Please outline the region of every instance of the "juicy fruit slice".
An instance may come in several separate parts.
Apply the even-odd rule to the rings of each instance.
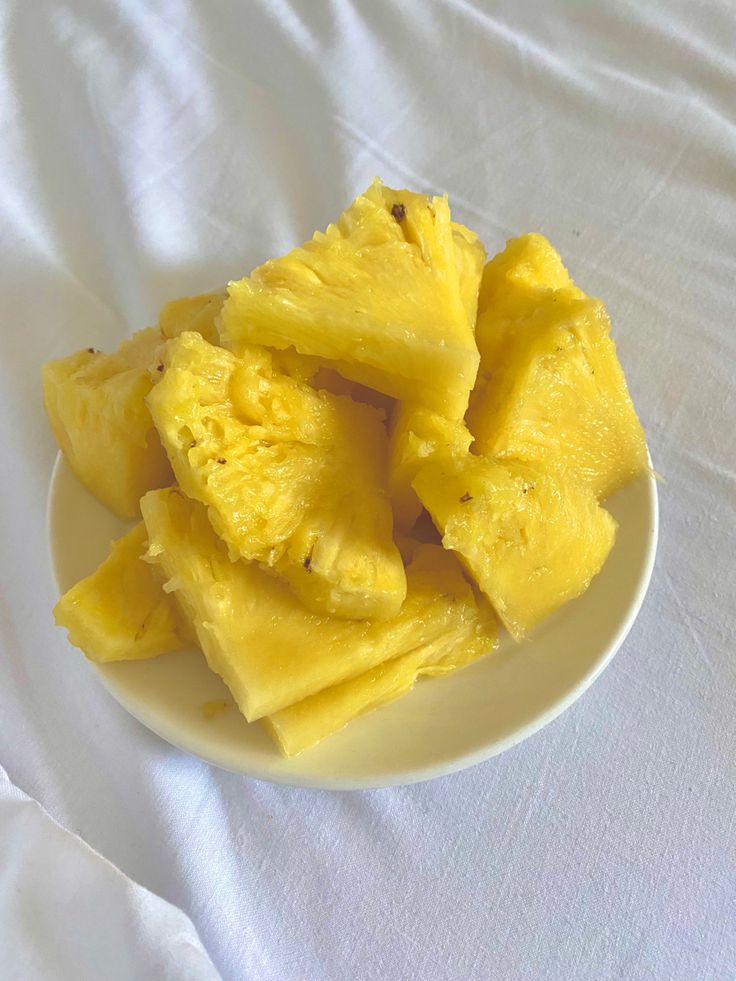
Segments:
[[[483,358],[483,374],[492,376],[489,384],[480,387],[473,396],[467,418],[477,452],[501,459],[515,459],[552,471],[566,473],[589,488],[601,500],[647,469],[648,459],[644,433],[633,406],[615,348],[606,311],[600,301],[578,296],[568,289],[530,293],[524,309],[515,319],[496,322],[495,329],[504,337],[498,359]],[[490,310],[478,320],[491,316]]]
[[[395,398],[418,401],[454,418],[462,418],[477,370],[478,355],[460,288],[456,247],[447,199],[391,190],[376,181],[323,233],[316,232],[312,240],[281,258],[266,262],[248,277],[230,284],[221,319],[221,337],[228,347],[251,341],[279,349],[293,345],[301,353],[329,359],[341,374]]]
[[[463,422],[449,420],[435,412],[409,403],[398,403],[392,417],[389,442],[389,487],[393,506],[395,527],[399,533],[406,532],[414,525],[422,510],[422,505],[412,487],[412,482],[421,466],[433,455],[466,454],[472,441],[472,436]]]
[[[315,390],[275,370],[270,352],[256,346],[244,351],[244,359],[207,343],[196,333],[186,333],[170,343],[165,372],[148,399],[151,411],[181,487],[189,496],[207,505],[213,526],[234,556],[257,561],[284,576],[303,602],[312,610],[353,618],[388,618],[397,612],[406,594],[406,579],[399,553],[392,539],[392,513],[386,490],[387,435],[377,412],[368,406]]]
[[[216,322],[227,294],[224,290],[173,300],[164,305],[159,314],[159,328],[164,338],[174,338],[186,331],[196,331],[212,344],[220,343]]]
[[[525,294],[528,289],[547,289],[576,288],[559,254],[545,237],[537,233],[530,233],[508,240],[503,251],[494,256],[486,265],[483,271],[477,312],[482,313],[491,306],[511,302],[520,294]],[[576,291],[582,296],[582,291]]]
[[[585,484],[602,500],[632,478],[647,471],[648,459],[644,433],[635,412],[610,333],[610,323],[603,305],[575,287],[554,248],[540,235],[528,235],[508,242],[506,249],[487,264],[483,277],[476,333],[481,359],[476,388],[472,394],[466,421],[475,438],[475,452],[501,459],[514,459],[557,472],[566,473]]]
[[[417,555],[408,568],[408,595],[400,612],[390,621],[356,621],[316,615],[305,610],[288,586],[253,563],[230,561],[226,549],[213,530],[203,506],[185,497],[179,489],[172,488],[148,493],[140,503],[149,538],[148,560],[159,565],[168,581],[164,588],[177,598],[193,626],[210,667],[224,679],[242,713],[250,721],[278,711],[321,690],[362,673],[384,661],[402,655],[456,629],[461,623],[478,621],[476,597],[454,563],[448,565],[436,547],[428,558]]]
[[[510,634],[518,641],[540,621],[570,599],[582,594],[602,566],[614,542],[616,521],[597,502],[592,493],[574,482],[513,461],[502,464],[469,454],[462,459],[429,461],[419,472],[412,485],[443,535],[443,546],[456,552],[491,602]]]
[[[125,518],[137,516],[139,498],[147,491],[171,483],[172,473],[144,400],[151,388],[149,370],[156,365],[163,343],[157,328],[147,328],[121,344],[117,354],[107,355],[90,349],[45,364],[43,368],[43,386],[45,407],[54,436],[76,476],[100,501],[119,516]]]
[[[540,234],[530,233],[508,241],[505,248],[488,262],[483,270],[478,302],[476,328],[476,342],[482,358],[471,402],[472,407],[501,359],[506,335],[503,326],[523,316],[542,291],[565,289],[572,290],[579,298],[585,295],[574,284],[558,253],[547,239]]]
[[[489,607],[480,602],[475,622],[471,619],[446,636],[436,639],[405,654],[383,663],[360,675],[317,693],[262,720],[284,755],[293,757],[343,728],[354,718],[371,711],[410,692],[420,676],[434,677],[447,674],[468,664],[492,650],[498,643],[494,617]]]
[[[89,659],[98,663],[149,658],[182,648],[189,642],[189,632],[173,599],[165,594],[151,566],[140,558],[148,547],[145,525],[141,522],[123,537],[112,544],[109,555],[95,572],[78,583],[62,596],[54,609],[54,617],[57,625],[67,628],[70,642],[82,650]]]

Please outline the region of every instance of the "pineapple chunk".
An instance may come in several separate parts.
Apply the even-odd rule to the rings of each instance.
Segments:
[[[196,331],[212,344],[219,344],[219,337],[216,322],[227,294],[224,290],[173,300],[164,305],[159,314],[159,328],[164,338],[174,338],[186,331]]]
[[[159,565],[168,581],[164,588],[175,595],[193,626],[210,668],[223,678],[245,718],[252,721],[276,712],[307,697],[455,631],[461,624],[478,622],[478,606],[472,590],[455,565],[448,565],[435,553],[429,560],[416,557],[407,570],[409,592],[400,612],[390,621],[355,621],[316,615],[306,610],[285,583],[263,571],[257,564],[243,561],[232,562],[208,520],[206,509],[174,487],[148,493],[140,503],[149,538],[148,560]]]
[[[529,289],[574,289],[580,297],[585,295],[576,288],[559,254],[545,237],[537,233],[530,233],[508,241],[504,250],[488,262],[483,270],[478,303],[478,314],[482,313],[493,306],[512,304],[520,293],[523,297]]]
[[[562,289],[572,290],[578,297],[585,297],[575,286],[558,253],[544,236],[533,232],[508,241],[505,248],[487,263],[483,271],[478,300],[476,327],[476,341],[481,357],[481,361],[474,390],[470,398],[471,412],[489,382],[501,358],[505,335],[503,324],[512,322],[528,310],[533,297],[539,297],[542,291]]]
[[[557,252],[542,235],[526,235],[508,242],[506,249],[487,264],[483,275],[476,332],[481,361],[476,387],[471,396],[467,422],[475,440],[474,452],[502,459],[514,459],[571,476],[588,486],[602,500],[649,467],[644,433],[635,412],[617,356],[606,311],[600,301],[589,298],[573,284]]]
[[[463,422],[449,420],[435,412],[409,403],[398,403],[392,417],[389,444],[389,488],[393,506],[395,527],[399,533],[406,532],[414,525],[422,510],[422,505],[412,487],[412,482],[423,463],[434,455],[466,454],[472,441],[472,436]]]
[[[609,337],[610,324],[603,304],[566,289],[529,292],[525,306],[514,319],[498,318],[492,327],[503,339],[496,359],[483,358],[483,376],[491,375],[490,383],[481,385],[473,395],[467,419],[477,452],[500,459],[516,459],[547,470],[566,473],[589,488],[600,499],[604,499],[628,481],[648,470],[646,440],[630,398],[613,340]],[[479,332],[490,329],[492,308],[479,318]]]
[[[397,613],[406,594],[406,579],[401,558],[392,538],[392,513],[386,490],[387,436],[377,411],[350,399],[315,390],[275,370],[269,351],[255,346],[243,351],[244,359],[213,346],[194,333],[186,333],[169,343],[166,371],[148,398],[149,406],[179,483],[189,496],[207,505],[213,526],[235,557],[255,560],[285,577],[305,605],[317,612],[352,618],[389,618]]]
[[[601,568],[614,542],[616,522],[598,503],[588,489],[575,482],[514,461],[498,462],[468,454],[464,458],[432,460],[421,468],[412,485],[443,536],[443,546],[456,552],[490,601],[511,635],[518,641],[540,621],[569,600],[581,594]]]
[[[353,718],[371,711],[410,692],[419,676],[433,677],[449,673],[464,666],[494,649],[498,642],[493,614],[484,602],[479,602],[476,619],[471,618],[446,635],[381,664],[358,676],[326,689],[263,719],[263,723],[285,756],[293,756],[313,746],[321,740],[345,727]],[[434,546],[422,546],[424,555],[439,565],[449,554]]]
[[[141,559],[148,543],[145,525],[141,522],[123,537],[112,544],[110,554],[93,574],[80,581],[62,596],[53,611],[56,624],[67,629],[70,642],[82,650],[89,659],[98,663],[149,658],[181,648],[190,642],[190,633],[173,599],[165,593],[151,566]]]
[[[244,342],[257,342],[279,349],[293,345],[299,352],[328,359],[341,374],[395,398],[420,402],[452,418],[462,418],[476,374],[479,359],[459,282],[457,237],[465,239],[452,224],[447,199],[391,190],[377,181],[340,216],[338,222],[286,256],[265,263],[244,279],[229,284],[228,297],[222,310],[220,332],[225,345],[236,349]]]
[[[149,372],[161,355],[163,341],[157,328],[146,328],[121,344],[117,354],[107,355],[90,349],[45,364],[43,368],[43,386],[45,407],[54,436],[76,476],[99,500],[120,517],[127,518],[137,516],[139,498],[148,490],[168,484],[172,479],[172,473],[144,400],[152,385]]]

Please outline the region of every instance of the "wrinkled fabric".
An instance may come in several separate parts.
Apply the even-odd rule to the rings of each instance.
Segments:
[[[2,956],[15,951],[9,977],[22,977],[33,929],[44,952],[60,926],[87,931],[91,914],[123,964],[117,977],[209,977],[189,925],[150,892],[184,911],[223,978],[294,979],[727,979],[736,971],[736,726],[736,663],[733,650],[736,475],[736,330],[736,12],[730,3],[434,2],[181,2],[10,0],[2,5],[0,240],[4,322],[0,337],[2,471],[0,637],[0,760],[14,784],[133,880],[128,883],[76,840],[80,891],[64,906],[57,898],[68,885],[59,830],[27,802],[0,806],[0,891]],[[608,303],[621,356],[661,480],[661,541],[650,593],[624,647],[592,689],[550,727],[495,760],[429,784],[372,792],[328,793],[268,785],[214,769],[171,748],[126,715],[51,623],[54,589],[48,568],[44,505],[55,449],[42,412],[38,369],[43,361],[89,345],[111,350],[126,332],[152,322],[164,300],[217,286],[324,227],[377,174],[390,184],[450,194],[454,216],[478,231],[492,254],[512,235],[537,229],[552,238],[580,286]],[[52,907],[35,882],[22,909],[12,893],[35,841],[42,845]],[[93,944],[85,955],[77,945],[48,977],[82,978],[72,959],[101,956]],[[181,957],[178,975],[158,966]],[[106,906],[92,901],[106,879]],[[151,954],[149,974],[134,971]]]
[[[39,804],[17,789],[0,767],[0,941],[3,978],[30,981],[69,978],[78,981],[148,979],[159,981],[217,981],[220,977],[204,949],[190,920],[178,909],[138,885],[75,836],[55,823]]]

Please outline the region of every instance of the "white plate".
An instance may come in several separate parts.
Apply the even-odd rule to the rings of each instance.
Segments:
[[[175,746],[225,769],[280,783],[336,789],[368,788],[410,783],[437,777],[481,762],[528,737],[555,718],[584,692],[614,655],[628,633],[642,603],[652,573],[658,530],[657,490],[654,480],[648,477],[629,485],[607,504],[620,524],[616,544],[605,566],[584,596],[561,609],[540,627],[531,639],[518,647],[506,635],[496,653],[447,678],[420,681],[411,695],[352,722],[346,729],[292,760],[282,758],[260,724],[248,724],[238,713],[223,683],[208,669],[202,655],[194,650],[169,654],[151,660],[92,667],[113,697],[144,725]],[[52,476],[48,509],[48,529],[53,572],[61,593],[93,570],[106,555],[110,541],[130,527],[114,517],[81,486],[59,454]],[[226,698],[228,710],[208,720],[202,714],[203,702]]]

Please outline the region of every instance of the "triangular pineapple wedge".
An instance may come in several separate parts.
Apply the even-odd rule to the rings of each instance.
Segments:
[[[257,564],[230,560],[224,545],[213,530],[203,506],[185,496],[177,487],[147,494],[140,503],[149,538],[148,560],[159,565],[167,582],[164,588],[174,594],[194,628],[210,667],[223,678],[249,722],[278,711],[328,687],[364,673],[379,664],[451,634],[464,624],[479,622],[478,604],[472,590],[457,569],[438,561],[427,562],[413,561],[408,568],[408,592],[400,612],[389,621],[359,621],[320,616],[306,610],[285,583],[263,571]]]
[[[488,264],[484,277],[476,335],[482,358],[477,387],[472,395],[466,421],[475,438],[474,451],[501,459],[514,459],[574,477],[603,499],[634,477],[647,471],[648,461],[644,434],[632,404],[610,332],[610,323],[602,302],[587,297],[572,284],[557,254],[541,236],[527,236],[509,243],[506,250]]]
[[[113,543],[109,555],[94,573],[80,581],[64,594],[53,609],[56,624],[67,629],[70,642],[82,650],[89,659],[98,663],[149,658],[184,647],[190,642],[190,631],[174,600],[165,593],[151,565],[141,559],[148,546],[145,525],[141,522],[123,537]]]
[[[324,233],[317,232],[310,241],[281,258],[264,263],[248,277],[230,284],[219,330],[224,343],[236,350],[241,343],[260,343],[280,350],[293,345],[300,353],[329,359],[341,374],[395,398],[420,402],[452,418],[462,418],[475,378],[479,359],[459,280],[457,247],[447,199],[391,190],[376,180]]]
[[[422,506],[412,486],[412,482],[422,465],[435,455],[462,454],[467,452],[472,442],[472,436],[462,421],[449,420],[433,411],[411,403],[397,403],[391,419],[389,434],[389,487],[393,508],[395,529],[402,534],[411,529],[421,512]]]
[[[378,412],[371,407],[312,388],[275,369],[270,352],[254,346],[243,350],[243,358],[207,343],[200,335],[189,332],[168,343],[165,369],[147,402],[181,487],[191,497],[207,505],[213,526],[228,546],[232,556],[254,560],[283,576],[310,610],[351,618],[388,618],[398,611],[406,593],[406,580],[400,555],[392,540],[392,515],[386,487],[387,437]]]
[[[138,500],[147,490],[171,483],[172,473],[144,400],[151,388],[150,371],[155,368],[161,355],[163,341],[158,328],[146,328],[123,342],[115,354],[104,354],[91,348],[43,365],[43,387],[45,407],[54,436],[75,475],[99,500],[120,517],[127,518],[138,515]]]
[[[502,464],[467,453],[464,457],[432,460],[421,468],[412,485],[442,534],[444,546],[456,552],[491,603],[512,636],[518,640],[558,607],[582,593],[600,570],[615,540],[616,522],[597,502],[592,493],[577,482],[510,460]]]
[[[313,746],[326,737],[342,729],[354,718],[371,711],[410,692],[419,676],[436,677],[461,668],[494,649],[498,643],[494,617],[489,607],[480,600],[476,615],[441,637],[381,664],[360,675],[317,693],[261,720],[285,756],[294,756]],[[447,561],[456,562],[449,554],[436,546],[423,545],[416,553],[415,563],[434,565],[446,585],[452,581],[464,593],[468,587],[457,580],[457,569],[453,570]]]
[[[478,303],[478,314],[482,313],[491,307],[512,304],[517,296],[525,294],[529,289],[555,289],[567,288],[576,290],[579,296],[585,296],[575,286],[559,254],[543,235],[536,233],[530,233],[508,240],[503,251],[495,255],[483,268]]]

